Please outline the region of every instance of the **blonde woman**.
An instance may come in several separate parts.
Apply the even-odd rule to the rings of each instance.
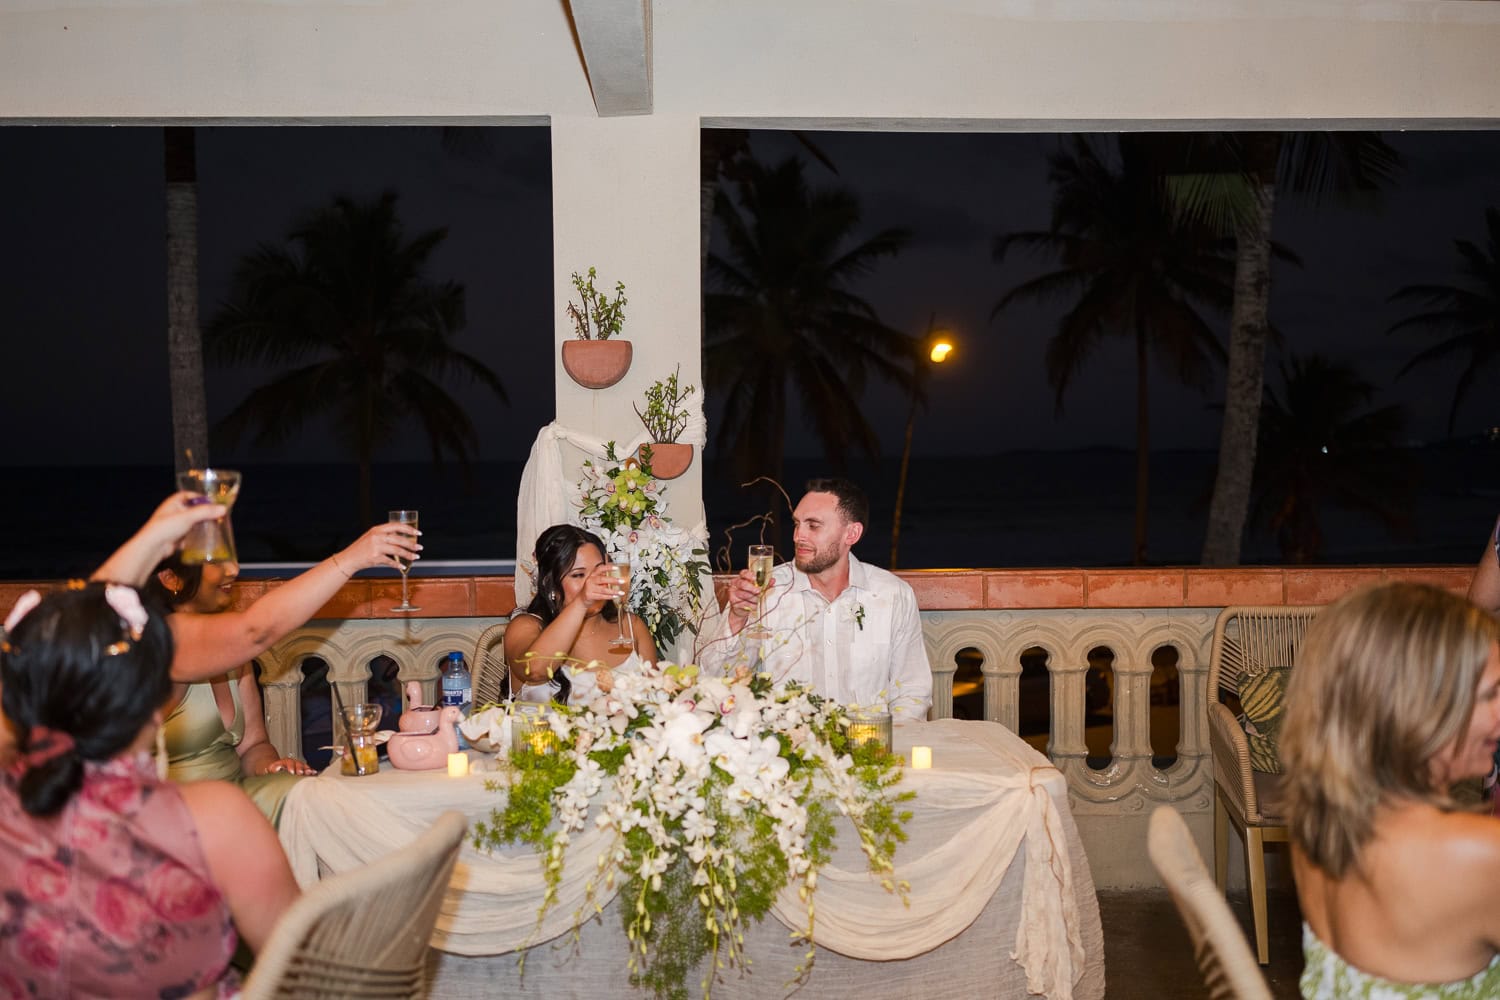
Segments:
[[[1500,735],[1500,624],[1464,599],[1429,585],[1394,583],[1356,591],[1325,609],[1309,629],[1289,684],[1282,748],[1294,872],[1304,920],[1303,997],[1500,997],[1500,908],[1494,903],[1494,886],[1500,882],[1500,821],[1459,807],[1450,793],[1455,782],[1487,775]]]

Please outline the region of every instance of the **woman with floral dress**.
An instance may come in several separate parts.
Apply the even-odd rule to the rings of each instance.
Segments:
[[[16,740],[13,763],[0,776],[0,996],[212,997],[231,984],[229,966],[238,933],[257,950],[298,891],[274,830],[242,790],[220,781],[178,786],[164,780],[165,761],[154,754],[171,685],[172,634],[163,618],[146,610],[133,587],[95,582],[41,597],[31,590],[12,609],[0,649],[0,699]]]

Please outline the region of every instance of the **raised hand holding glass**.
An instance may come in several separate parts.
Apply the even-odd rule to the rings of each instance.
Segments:
[[[629,590],[630,572],[631,568],[629,562],[617,562],[604,565],[603,572],[616,586],[616,595],[614,602],[617,612],[617,634],[611,639],[609,649],[613,653],[628,652],[634,649],[633,635],[627,629],[627,617],[626,606]]]
[[[399,553],[396,557],[402,580],[402,603],[390,609],[394,612],[408,613],[421,610],[419,606],[410,605],[408,588],[408,575],[411,565],[410,557]],[[419,512],[415,510],[390,510],[388,514],[388,522],[406,524],[415,530],[419,523]]]
[[[769,632],[764,623],[765,611],[765,595],[770,586],[775,559],[774,547],[766,544],[753,544],[749,546],[748,559],[749,568],[753,574],[758,588],[756,611],[756,618],[745,634],[752,638],[765,638],[769,636]]]

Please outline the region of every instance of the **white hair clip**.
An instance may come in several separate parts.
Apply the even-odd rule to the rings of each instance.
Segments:
[[[7,635],[13,631],[24,617],[41,602],[41,594],[34,589],[24,593],[18,598],[4,622],[4,630]]]
[[[127,586],[115,584],[105,586],[105,600],[121,619],[121,623],[127,630],[131,640],[138,641],[141,637],[148,621],[148,615],[136,590]],[[129,647],[128,643],[122,642],[113,644],[105,651],[109,655],[117,655],[126,651]]]

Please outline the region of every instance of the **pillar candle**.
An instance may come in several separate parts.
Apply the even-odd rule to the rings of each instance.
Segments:
[[[459,777],[466,776],[469,771],[469,763],[467,754],[462,752],[448,754],[447,759],[448,774],[452,777]]]
[[[911,765],[913,769],[930,769],[932,766],[932,748],[927,746],[913,746],[911,753]]]

